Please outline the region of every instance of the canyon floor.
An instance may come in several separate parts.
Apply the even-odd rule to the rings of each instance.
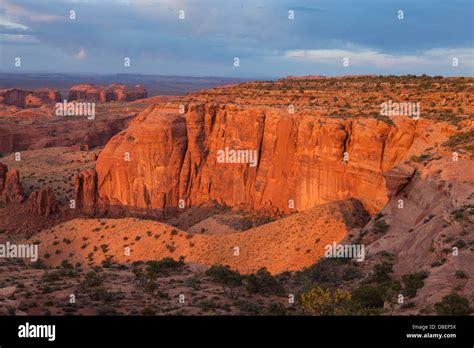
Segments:
[[[29,109],[13,105],[0,105],[0,150],[0,243],[34,244],[40,250],[37,262],[0,257],[0,314],[18,315],[315,315],[470,314],[474,297],[474,227],[474,80],[470,78],[364,76],[340,78],[297,79],[249,82],[190,93],[183,96],[158,96],[134,101],[97,103],[97,119],[56,120],[51,104]],[[420,118],[380,115],[380,104],[389,101],[420,101]],[[253,149],[259,154],[255,168],[245,163],[219,163],[217,152],[228,147],[236,150]],[[364,246],[364,257],[327,257],[325,251],[332,243]],[[340,305],[334,300],[337,291],[348,294],[350,299]]]

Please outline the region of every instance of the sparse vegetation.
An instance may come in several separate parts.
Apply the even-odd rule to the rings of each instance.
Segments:
[[[444,296],[442,300],[434,305],[436,312],[440,315],[466,315],[470,314],[472,310],[469,306],[469,300],[466,298],[455,293],[451,293],[451,294]]]
[[[423,287],[424,285],[424,279],[426,279],[429,273],[421,271],[423,272],[412,273],[403,275],[402,277],[403,285],[404,283],[403,293],[405,296],[412,297],[416,296],[417,291]]]

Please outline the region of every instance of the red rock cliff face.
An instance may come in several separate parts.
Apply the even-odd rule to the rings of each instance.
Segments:
[[[113,137],[100,154],[97,165],[99,197],[112,205],[122,205],[149,210],[176,209],[181,198],[187,206],[213,201],[232,206],[241,206],[254,209],[289,211],[289,201],[294,200],[294,209],[303,210],[319,204],[341,199],[358,198],[371,213],[384,207],[388,198],[383,173],[419,150],[427,147],[434,142],[431,132],[444,132],[443,126],[426,121],[398,120],[396,127],[373,119],[333,119],[313,117],[305,115],[290,115],[282,109],[260,108],[247,109],[233,105],[205,104],[189,105],[186,115],[179,115],[177,105],[153,106],[141,113],[126,130]],[[222,163],[217,162],[218,150],[226,149],[250,149],[258,152],[258,164],[252,168],[248,164]],[[347,163],[342,160],[345,151],[349,157]]]

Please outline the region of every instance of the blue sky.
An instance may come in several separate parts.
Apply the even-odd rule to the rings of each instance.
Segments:
[[[107,74],[112,73],[136,73],[165,75],[220,76],[270,78],[291,75],[319,74],[323,75],[386,74],[474,75],[473,39],[474,35],[474,1],[470,0],[257,0],[74,0],[2,0],[0,6],[0,70],[4,72],[47,72]],[[14,67],[15,57],[21,57],[22,67]],[[75,10],[76,20],[69,19],[69,10]],[[130,67],[123,66],[125,56],[130,58]],[[240,67],[234,67],[234,57],[240,58]],[[179,20],[179,10],[184,10],[185,20]],[[344,57],[349,58],[349,66],[343,67]],[[459,66],[453,67],[453,57],[458,58]],[[288,16],[290,10],[294,11],[294,19],[290,20]],[[399,19],[399,10],[403,10],[403,19]]]

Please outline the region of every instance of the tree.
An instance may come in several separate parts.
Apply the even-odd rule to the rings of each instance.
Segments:
[[[250,293],[273,294],[280,294],[284,293],[284,289],[278,280],[269,273],[265,267],[258,270],[255,274],[251,274],[247,277],[246,282],[246,288]]]
[[[242,285],[242,277],[238,271],[234,271],[227,266],[216,264],[210,267],[206,272],[206,275],[210,277],[215,281],[222,284],[224,291],[227,289],[229,290],[229,296],[234,298],[234,289]]]
[[[329,289],[324,290],[319,286],[301,294],[302,307],[305,312],[316,315],[347,315],[351,313],[351,294],[347,291],[339,289],[332,291]]]

